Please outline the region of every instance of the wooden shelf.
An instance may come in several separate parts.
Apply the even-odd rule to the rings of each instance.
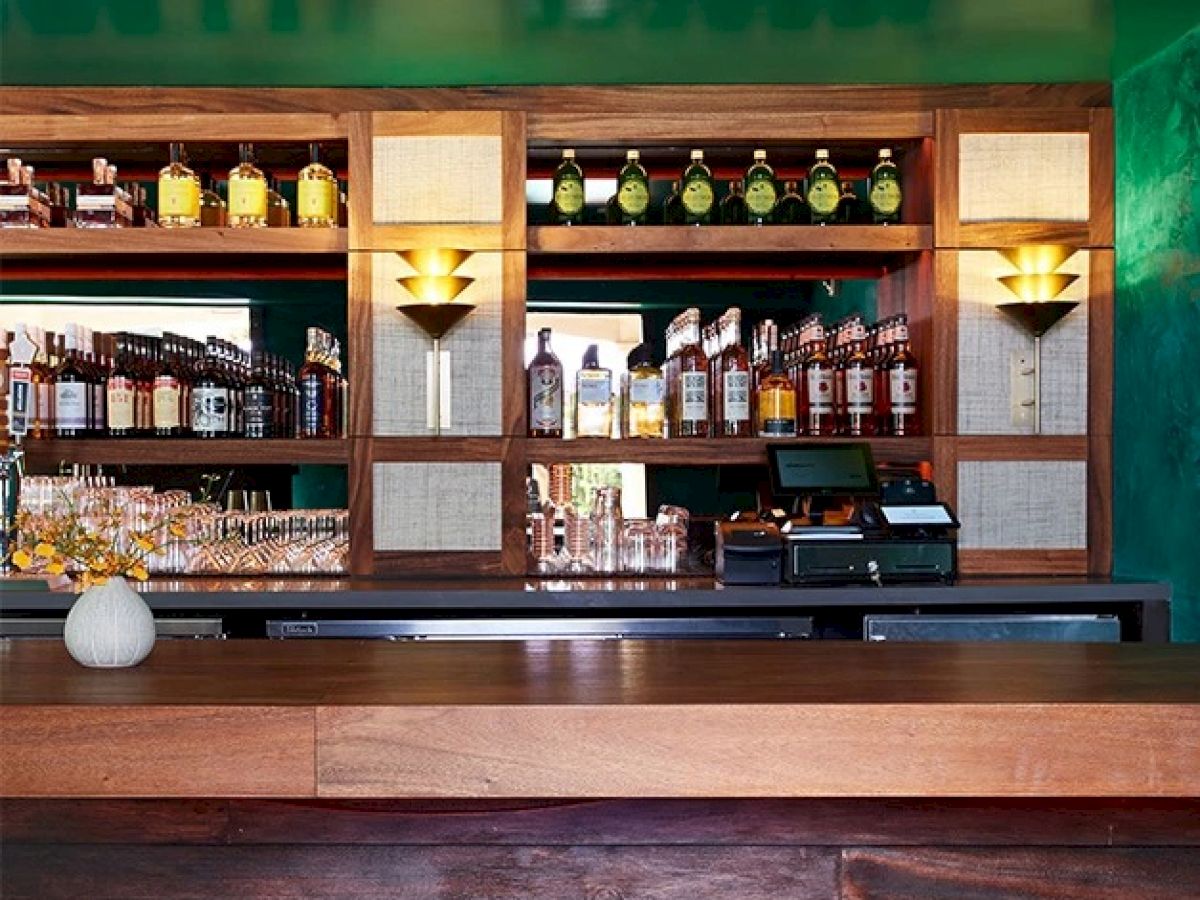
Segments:
[[[7,258],[57,256],[133,254],[345,254],[348,244],[347,229],[271,228],[241,229],[217,228],[114,228],[110,229],[55,228],[51,229],[14,229],[5,231],[0,255]]]
[[[874,226],[870,225],[733,226],[554,226],[531,226],[526,237],[530,254],[671,253],[683,254],[732,252],[741,253],[902,253],[929,250],[933,247],[932,227],[927,225],[904,225]]]
[[[176,439],[164,438],[118,439],[88,438],[75,440],[65,439],[28,440],[25,445],[27,460],[36,464],[55,465],[61,462],[71,463],[117,465],[257,465],[342,464],[348,461],[348,442],[344,440],[271,439],[267,440],[232,439]]]
[[[676,439],[667,440],[635,439],[607,440],[595,439],[561,440],[530,438],[526,444],[526,457],[529,462],[546,463],[561,462],[580,463],[640,463],[675,466],[764,465],[767,459],[765,447],[769,443],[780,443],[779,439],[740,438]],[[932,439],[928,437],[880,437],[866,439],[871,445],[875,461],[909,464],[932,459]],[[800,438],[793,439],[797,443],[822,444],[850,442],[864,440],[852,438]]]

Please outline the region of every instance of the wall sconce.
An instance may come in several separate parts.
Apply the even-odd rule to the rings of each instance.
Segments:
[[[432,351],[428,358],[427,378],[431,387],[427,407],[427,424],[436,437],[441,435],[444,402],[449,408],[449,396],[443,397],[443,373],[448,388],[450,382],[448,352],[444,359],[439,341],[475,308],[474,304],[455,302],[457,298],[475,279],[452,274],[472,255],[471,251],[439,248],[400,251],[399,255],[419,274],[398,279],[398,283],[418,302],[397,306],[398,310],[422,329],[432,339]]]
[[[1013,378],[1033,375],[1032,399],[1017,402],[1014,390],[1014,403],[1020,407],[1032,407],[1034,415],[1034,434],[1041,434],[1040,374],[1041,370],[1041,337],[1079,305],[1078,301],[1055,299],[1078,279],[1077,275],[1054,271],[1076,252],[1076,248],[1064,245],[1026,245],[997,251],[1019,270],[1020,274],[1001,276],[997,279],[1020,300],[999,304],[997,308],[1034,337],[1034,358],[1032,368],[1019,364]]]

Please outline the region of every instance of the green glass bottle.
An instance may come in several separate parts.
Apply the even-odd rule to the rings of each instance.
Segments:
[[[849,180],[842,180],[841,183],[838,216],[838,221],[844,224],[866,224],[868,217],[864,210],[863,205],[855,190],[853,182]]]
[[[681,180],[680,197],[683,209],[683,223],[691,225],[712,224],[715,204],[715,189],[711,170],[705,165],[703,150],[691,150],[691,162],[684,171]]]
[[[650,184],[647,172],[640,162],[640,153],[636,150],[628,150],[626,156],[626,164],[619,172],[617,182],[616,204],[619,224],[636,225],[646,223],[648,210],[650,205]]]
[[[683,210],[678,181],[673,181],[670,193],[664,201],[662,214],[664,225],[678,225],[683,223]]]
[[[585,202],[585,184],[583,171],[575,160],[575,153],[573,149],[564,149],[562,159],[553,176],[553,192],[551,202],[551,216],[554,223],[567,225],[582,224],[584,216]]]
[[[872,171],[869,195],[869,202],[873,221],[877,224],[893,224],[899,222],[902,199],[902,191],[899,170],[892,159],[891,149],[882,147],[879,151],[878,162]]]
[[[764,225],[771,221],[778,199],[778,193],[774,170],[766,163],[766,150],[758,149],[753,152],[753,162],[744,177],[744,191],[747,222],[752,225]]]
[[[788,180],[784,186],[784,193],[777,203],[773,216],[773,223],[778,224],[807,224],[807,210],[803,199],[799,192],[797,182]]]
[[[720,203],[720,222],[724,225],[741,225],[747,223],[747,198],[743,192],[742,183],[737,181],[729,181],[729,193]]]
[[[813,224],[825,224],[835,221],[839,207],[840,194],[837,170],[829,161],[829,151],[825,149],[817,149],[815,153],[815,163],[809,170],[806,198]]]

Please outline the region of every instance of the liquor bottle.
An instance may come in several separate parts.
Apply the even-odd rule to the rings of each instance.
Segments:
[[[896,436],[912,436],[920,433],[920,422],[918,417],[919,385],[919,368],[915,357],[910,350],[907,317],[903,315],[898,316],[893,331],[895,348],[886,364],[890,400],[889,431]]]
[[[205,176],[205,185],[200,194],[199,202],[200,206],[200,224],[204,227],[225,227],[227,223],[227,209],[226,204],[217,191],[214,178],[210,174]]]
[[[192,431],[197,438],[221,438],[229,436],[229,397],[228,384],[220,360],[219,340],[210,335],[206,340],[205,355],[194,381],[192,391]]]
[[[810,213],[812,223],[823,225],[834,221],[837,215],[840,197],[838,175],[836,170],[829,160],[829,151],[825,149],[816,149],[814,165],[809,169],[806,200]]]
[[[126,224],[118,212],[118,189],[115,183],[115,166],[110,166],[106,159],[97,157],[92,160],[93,179],[91,184],[83,183],[77,186],[75,223],[76,227],[89,228],[119,227]]]
[[[70,195],[66,185],[52,184],[49,191],[49,227],[67,227],[70,219]]]
[[[89,432],[94,435],[104,435],[107,427],[107,381],[111,368],[108,352],[109,336],[102,333],[94,333],[89,329],[85,329],[86,338],[85,347],[89,342],[93,349],[92,356],[86,358],[90,368],[92,392],[91,414]]]
[[[132,335],[134,346],[134,364],[136,387],[135,414],[135,423],[136,433],[140,435],[151,434],[153,430],[153,387],[156,366],[152,339],[144,336]]]
[[[291,227],[291,216],[290,205],[278,190],[279,185],[277,178],[271,177],[268,183],[267,200],[267,223],[269,227]]]
[[[253,366],[251,376],[245,390],[245,420],[244,437],[252,439],[267,439],[275,436],[275,415],[276,407],[273,388],[268,374],[266,354],[261,351],[255,351],[253,355]]]
[[[710,406],[708,361],[700,344],[700,313],[698,309],[690,308],[684,312],[680,345],[675,358],[674,377],[668,387],[668,395],[672,416],[670,436],[682,438],[695,437],[708,437],[710,432]]]
[[[748,437],[752,435],[751,400],[751,377],[748,357],[741,338],[741,310],[735,307],[727,311],[724,317],[724,332],[717,370],[716,432],[718,436],[733,437]]]
[[[577,374],[575,406],[576,436],[582,438],[592,437],[609,438],[612,433],[612,414],[613,410],[611,370],[599,365],[597,345],[591,344],[584,353],[582,367]]]
[[[711,224],[715,206],[715,189],[711,170],[705,165],[703,150],[696,149],[691,151],[690,163],[681,176],[680,198],[684,224],[694,225]]]
[[[855,437],[872,435],[875,431],[874,386],[874,371],[865,352],[866,328],[860,319],[849,323],[848,346],[846,356],[839,368],[839,376],[842,382],[842,395],[845,405],[843,433]]]
[[[786,181],[784,187],[784,193],[777,203],[773,219],[775,224],[805,224],[807,220],[807,214],[804,201],[798,191],[797,181]]]
[[[631,438],[664,438],[666,410],[665,384],[662,369],[653,364],[650,345],[642,343],[630,353],[627,361],[628,369],[626,381],[625,423],[624,435]]]
[[[747,206],[741,182],[737,181],[730,181],[728,185],[728,195],[720,202],[720,223],[724,225],[741,225],[747,223]]]
[[[267,184],[263,172],[253,163],[253,144],[243,142],[239,147],[239,164],[230,170],[228,184],[228,206],[227,223],[230,228],[266,227],[268,211]]]
[[[763,225],[771,221],[778,199],[778,193],[774,170],[766,163],[766,150],[758,149],[753,152],[753,162],[744,177],[745,204],[748,224]]]
[[[583,223],[585,209],[585,186],[584,173],[575,160],[575,150],[564,148],[561,161],[553,174],[553,190],[551,202],[551,219],[555,224],[574,225]]]
[[[529,419],[528,436],[535,437],[561,438],[563,433],[563,369],[561,363],[550,347],[551,329],[542,327],[538,332],[539,349],[531,362],[527,372],[527,391],[529,406]]]
[[[774,350],[779,349],[779,331],[777,323],[769,318],[760,323],[761,332],[757,362],[753,365],[752,376],[752,387],[753,395],[757,396],[757,389],[764,379],[770,374],[771,364],[771,354]]]
[[[128,437],[134,435],[136,427],[136,382],[129,355],[129,335],[122,331],[115,336],[112,355],[112,366],[106,381],[106,429],[109,437]]]
[[[863,224],[868,220],[864,212],[862,202],[855,191],[853,181],[843,180],[840,183],[840,192],[837,217],[840,224]]]
[[[650,184],[647,172],[640,162],[640,153],[636,150],[628,150],[626,156],[626,163],[619,173],[617,180],[616,205],[619,216],[618,224],[632,225],[645,224],[650,203]]]
[[[53,413],[55,386],[54,381],[54,372],[49,368],[48,359],[47,336],[44,330],[36,326],[28,326],[18,323],[15,334],[24,334],[36,348],[30,364],[30,404],[28,424],[29,437],[38,439],[51,437],[54,432],[54,422]]]
[[[169,333],[164,333],[161,344],[160,357],[155,366],[152,385],[152,426],[156,437],[179,437],[182,432],[182,382],[178,368],[178,352],[174,336]]]
[[[878,161],[871,173],[869,196],[869,202],[873,221],[877,224],[891,224],[899,222],[902,202],[902,190],[899,170],[892,159],[892,154],[890,148],[880,148],[878,156]]]
[[[337,227],[338,184],[334,172],[319,161],[319,144],[312,141],[309,145],[309,163],[297,174],[297,199],[296,206],[297,226],[302,227]]]
[[[679,188],[679,181],[672,181],[671,191],[663,203],[663,209],[662,213],[664,225],[676,225],[683,224],[684,214]]]
[[[796,414],[797,400],[796,387],[784,371],[782,352],[774,349],[770,357],[770,370],[759,386],[757,394],[757,432],[759,437],[794,437],[797,432]]]
[[[91,386],[78,352],[79,340],[79,328],[70,322],[66,327],[64,338],[64,353],[55,373],[55,396],[56,436],[62,438],[84,437],[89,427],[89,409],[91,398]]]
[[[813,436],[832,436],[836,431],[835,391],[835,370],[827,354],[825,329],[819,321],[813,325],[812,350],[805,364],[804,407],[806,415],[804,433]]]
[[[7,180],[0,183],[0,228],[31,228],[44,227],[50,225],[50,199],[41,193],[33,183],[33,169],[29,166],[24,166],[19,158],[11,157],[6,162]]]

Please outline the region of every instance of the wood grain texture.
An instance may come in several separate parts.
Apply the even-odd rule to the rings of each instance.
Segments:
[[[568,440],[546,439],[528,439],[525,450],[528,461],[541,463],[564,462],[631,462],[675,466],[765,465],[767,444],[793,443],[798,445],[846,443],[847,438],[814,438],[804,437],[787,441],[753,438],[706,438],[659,440],[647,439],[580,439]],[[931,458],[931,438],[917,436],[902,438],[868,438],[876,462],[913,463]]]
[[[958,305],[959,261],[957,252],[940,250],[935,253],[934,270],[934,291],[932,321],[933,352],[931,357],[932,383],[932,408],[932,431],[939,436],[954,436],[957,432],[958,408]]]
[[[1095,247],[1112,247],[1115,239],[1115,143],[1113,113],[1111,109],[1098,109],[1089,111],[1089,245]]]
[[[765,136],[781,141],[863,140],[890,141],[918,139],[933,135],[933,115],[924,111],[888,112],[863,112],[783,113],[765,112],[761,102],[734,112],[716,112],[695,106],[695,98],[671,111],[648,114],[615,113],[585,106],[566,112],[539,112],[531,109],[528,125],[531,139],[543,145],[585,146],[589,145],[622,146],[653,142],[744,141]],[[692,112],[679,112],[683,108],[692,108]]]
[[[957,229],[956,243],[959,248],[990,249],[1040,243],[1057,243],[1083,248],[1090,247],[1090,231],[1088,223],[1054,222],[1037,221],[1033,222],[1006,221],[1002,222],[970,222],[960,223]]]
[[[229,839],[230,800],[224,799],[114,799],[65,800],[61,799],[0,799],[0,843],[65,844],[223,844]]]
[[[369,112],[352,112],[349,117],[348,156],[348,181],[350,189],[347,201],[349,248],[353,250],[373,250],[374,143],[373,118]]]
[[[971,435],[957,437],[954,441],[958,460],[1072,460],[1087,459],[1089,450],[1089,438],[1085,436],[1016,435]]]
[[[501,188],[502,192],[501,215],[504,249],[524,249],[526,233],[526,213],[527,141],[526,122],[524,113],[509,112],[503,114],[501,122]]]
[[[933,438],[933,472],[932,479],[936,489],[938,499],[949,504],[952,509],[958,509],[958,464],[956,438],[950,436],[938,435]]]
[[[42,280],[70,282],[81,281],[264,281],[315,281],[344,282],[347,274],[347,258],[345,253],[315,253],[292,255],[286,252],[217,254],[148,252],[139,254],[125,253],[113,256],[64,250],[30,256],[6,257],[0,249],[0,265],[6,279],[31,281]]]
[[[959,247],[959,157],[960,114],[958,110],[942,109],[937,111],[935,123],[934,176],[934,236],[936,247]]]
[[[1030,849],[890,850],[846,849],[842,855],[840,896],[850,900],[885,897],[961,900],[965,898],[1088,898],[1092,900],[1155,900],[1172,900],[1200,895],[1200,854],[1184,849],[1120,849],[1089,851],[1061,848]]]
[[[350,573],[357,577],[371,577],[374,573],[374,521],[373,498],[374,487],[373,450],[373,439],[360,437],[352,439],[351,461],[348,473],[348,500],[350,556]]]
[[[347,228],[280,228],[236,229],[211,227],[207,228],[130,228],[114,229],[56,228],[7,230],[0,251],[2,257],[33,257],[72,254],[130,255],[135,254],[283,254],[291,255],[345,253],[348,245]]]
[[[376,551],[373,557],[372,570],[376,575],[400,577],[429,577],[465,575],[484,576],[498,576],[510,574],[505,568],[501,551]]]
[[[1085,574],[1089,568],[1088,549],[1048,549],[1044,550],[1024,549],[960,549],[958,555],[960,573],[964,575],[1008,575],[1017,574],[1062,575]]]
[[[257,706],[117,706],[0,707],[0,746],[4,746],[4,762],[0,769],[0,797],[162,796],[166,797],[279,796],[311,796],[315,791],[313,713],[310,709]],[[119,679],[123,673],[98,673]]]
[[[385,111],[375,112],[372,117],[375,136],[429,136],[433,137],[471,135],[500,135],[505,119],[505,113],[494,111],[453,109],[449,110],[415,111]]]
[[[356,251],[349,255],[349,277],[347,295],[349,405],[349,422],[350,434],[355,437],[371,437],[374,433],[373,411],[374,395],[374,333],[372,295],[373,287],[373,253]]]
[[[1200,709],[1169,706],[1080,705],[1076,706],[925,704],[919,706],[681,705],[430,707],[422,708],[324,707],[317,709],[317,789],[319,797],[712,797],[1195,796],[1200,788],[1195,748],[1200,745]]]
[[[55,900],[85,896],[106,900],[187,900],[225,896],[279,900],[323,900],[327,898],[362,898],[366,900],[427,900],[431,898],[491,898],[495,900],[561,900],[566,897],[605,900],[651,897],[655,900],[694,900],[698,897],[727,897],[742,900],[776,900],[781,897],[832,897],[837,890],[836,851],[822,848],[717,848],[385,847],[242,846],[221,848],[111,845],[62,847],[20,846],[0,849],[6,873],[6,900]]]
[[[530,253],[562,253],[577,254],[610,253],[642,254],[647,253],[699,253],[734,252],[755,253],[815,251],[840,252],[913,252],[932,248],[932,228],[927,225],[845,225],[825,226],[801,225],[758,228],[734,225],[697,227],[653,225],[639,228],[585,225],[572,227],[550,226],[533,226],[527,229],[527,245]]]
[[[394,224],[372,224],[361,246],[356,245],[356,249],[372,249],[378,251],[452,247],[477,251],[523,249],[523,238],[518,241],[515,247],[507,247],[505,227],[501,224]]]
[[[492,437],[377,437],[371,441],[373,462],[442,462],[495,461],[503,459],[509,446],[516,438]]]
[[[7,102],[0,103],[6,114],[0,116],[0,138],[6,143],[77,143],[85,134],[88,141],[254,141],[323,141],[345,139],[348,133],[348,120],[342,112],[285,112],[246,113],[214,109],[208,112],[147,113],[121,109],[121,97],[128,97],[130,92],[122,90],[109,95],[109,108],[76,114],[44,114],[47,107],[20,114]]]
[[[1090,109],[1045,108],[1007,109],[994,108],[990,109],[963,109],[958,111],[957,122],[960,133],[1010,133],[1075,132],[1087,131],[1090,125]]]
[[[94,464],[162,465],[169,466],[192,465],[260,465],[345,464],[349,457],[348,441],[341,439],[159,439],[153,438],[123,439],[87,438],[31,440],[25,444],[28,462],[51,465],[60,462]]]
[[[1088,314],[1088,571],[1105,576],[1112,570],[1113,538],[1113,468],[1112,429],[1114,386],[1114,315],[1114,255],[1112,251],[1095,251],[1090,254]]]

